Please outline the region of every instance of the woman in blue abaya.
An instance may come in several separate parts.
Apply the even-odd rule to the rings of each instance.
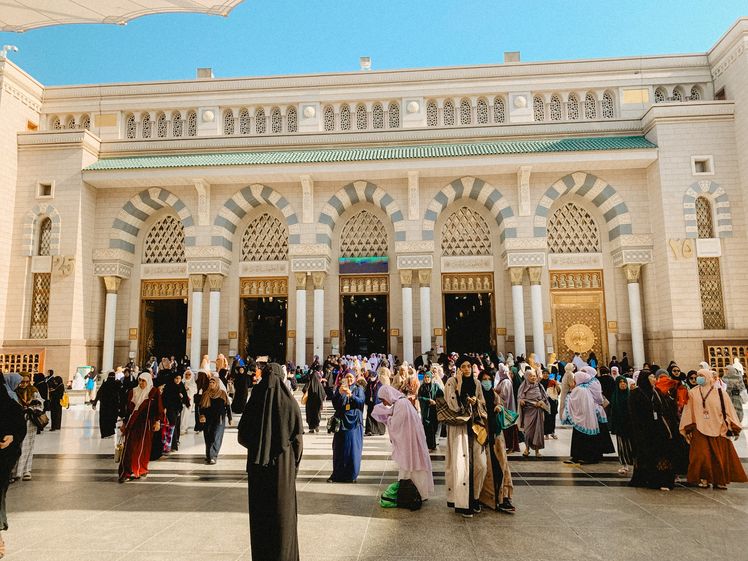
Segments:
[[[340,430],[334,434],[333,443],[333,472],[327,482],[355,482],[360,471],[363,443],[363,412],[365,400],[364,390],[356,383],[353,373],[348,372],[342,380],[340,387],[336,389],[332,399],[335,410],[335,415],[340,421]]]

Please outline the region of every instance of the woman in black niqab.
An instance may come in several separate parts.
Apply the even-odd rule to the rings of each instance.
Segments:
[[[8,386],[4,383],[4,377],[0,373],[0,442],[3,447],[0,450],[0,531],[7,531],[8,527],[6,504],[6,496],[10,483],[11,473],[21,454],[21,445],[26,435],[27,425],[23,409],[14,399],[10,397]],[[5,552],[5,544],[0,533],[0,558]]]
[[[238,365],[234,370],[233,378],[234,390],[234,394],[231,406],[232,413],[239,414],[243,412],[247,402],[249,383],[250,378],[247,372],[247,368],[242,365]]]
[[[308,383],[304,390],[306,397],[305,411],[307,424],[310,432],[318,432],[321,419],[321,414],[326,394],[320,380],[321,372],[314,370],[310,372],[310,378]]]
[[[295,480],[303,449],[303,429],[301,413],[298,404],[285,383],[285,377],[279,363],[269,363],[263,370],[261,380],[254,386],[238,427],[239,443],[248,449],[247,466],[248,479],[250,536],[252,559],[256,561],[298,561],[297,506]]]

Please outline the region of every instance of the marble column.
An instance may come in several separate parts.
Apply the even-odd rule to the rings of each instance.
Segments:
[[[190,348],[190,363],[192,368],[196,370],[199,366],[202,358],[201,354],[202,334],[203,289],[204,289],[205,275],[190,275],[191,294],[191,319],[190,323],[191,327]]]
[[[645,360],[642,317],[641,308],[640,284],[641,264],[628,264],[623,267],[626,276],[628,289],[629,310],[631,327],[632,349],[634,368],[641,368]]]
[[[536,361],[545,364],[545,349],[544,330],[542,300],[542,288],[541,283],[542,267],[529,267],[528,272],[530,280],[530,291],[531,303],[532,323],[533,351],[536,356]]]
[[[211,365],[211,368],[215,368],[215,361],[218,355],[219,333],[220,305],[221,290],[224,277],[219,274],[207,274],[210,292],[209,301],[208,347],[208,354]]]
[[[525,327],[524,308],[523,285],[524,268],[520,267],[510,267],[509,270],[512,289],[512,301],[514,328],[515,352],[515,356],[526,355]]]
[[[306,358],[306,325],[307,321],[306,300],[306,294],[307,272],[295,273],[296,287],[296,323],[295,356],[295,361],[296,365],[303,365],[307,363]]]
[[[326,276],[326,272],[314,272],[312,277],[314,288],[314,315],[313,338],[313,354],[319,357],[321,362],[324,361],[324,285]]]
[[[430,288],[431,280],[431,269],[420,269],[418,273],[420,305],[420,320],[421,354],[428,352],[431,348],[431,292]]]
[[[413,365],[413,313],[412,290],[411,284],[412,282],[412,270],[399,270],[400,279],[402,290],[402,319],[403,353],[402,360],[407,362]]]
[[[121,277],[111,276],[103,277],[106,292],[104,334],[102,361],[102,372],[106,374],[114,369],[114,348],[116,320],[117,296],[121,281]]]

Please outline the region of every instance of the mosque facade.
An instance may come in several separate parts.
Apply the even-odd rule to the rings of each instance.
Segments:
[[[480,66],[221,79],[203,72],[196,80],[45,87],[9,60],[0,60],[0,186],[6,213],[0,225],[0,368],[18,371],[51,368],[66,374],[85,364],[105,369],[154,356],[188,356],[195,366],[204,354],[265,354],[302,365],[315,355],[391,353],[409,361],[429,349],[534,353],[541,359],[593,351],[605,361],[626,351],[632,363],[678,361],[691,366],[706,358],[717,368],[748,350],[748,233],[745,201],[748,181],[748,19],[740,19],[707,53],[557,62],[512,62]]]

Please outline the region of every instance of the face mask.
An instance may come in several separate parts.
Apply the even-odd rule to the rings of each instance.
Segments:
[[[481,383],[482,387],[487,391],[491,390],[492,388],[492,382],[489,380],[482,380]]]
[[[698,376],[696,379],[696,383],[699,385],[705,385],[706,381],[706,378],[703,376]]]

